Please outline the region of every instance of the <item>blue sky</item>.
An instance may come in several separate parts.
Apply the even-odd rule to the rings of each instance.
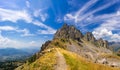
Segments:
[[[57,29],[58,29],[65,23],[72,25],[74,25],[84,33],[88,31],[92,32],[97,39],[102,38],[103,38],[109,41],[113,41],[120,42],[120,0],[9,0],[3,1],[5,0],[0,0],[0,48],[38,48],[42,45],[41,44],[48,40],[50,40],[54,37],[53,36]]]

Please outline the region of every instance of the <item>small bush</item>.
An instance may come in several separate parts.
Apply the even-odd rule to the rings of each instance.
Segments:
[[[35,61],[37,57],[36,54],[34,55],[28,59],[28,62],[31,63]]]

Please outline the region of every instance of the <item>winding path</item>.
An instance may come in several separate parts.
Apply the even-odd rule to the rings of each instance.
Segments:
[[[67,66],[66,61],[64,57],[57,48],[56,51],[57,49],[56,57],[57,55],[57,63],[55,67],[55,70],[67,70]]]

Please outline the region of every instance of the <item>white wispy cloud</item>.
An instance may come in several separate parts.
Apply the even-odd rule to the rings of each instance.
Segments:
[[[106,18],[108,19],[106,19],[102,22],[100,26],[94,29],[93,33],[96,38],[108,38],[109,41],[119,41],[120,43],[120,32],[118,32],[120,29],[119,30],[120,26],[119,23],[120,25],[120,14],[118,13],[119,11],[111,15],[110,17],[107,16],[106,15],[101,17],[102,19],[102,17]],[[113,31],[116,31],[117,29],[117,33],[113,33]],[[113,16],[112,18],[111,16]],[[97,18],[97,20],[98,20],[98,19]],[[100,18],[100,17],[99,17],[99,18]]]
[[[29,30],[27,29],[22,29],[24,30],[18,29],[15,31],[23,34],[20,35],[24,37],[31,36],[35,36],[35,34],[31,34]]]
[[[40,14],[41,19],[43,22],[48,18],[48,14],[44,13],[45,14]]]
[[[79,25],[85,25],[81,23],[83,22],[81,21],[86,21],[87,17],[88,18],[95,13],[109,7],[114,4],[118,2],[120,0],[114,0],[116,1],[113,0],[110,2],[103,5],[99,7],[98,8],[86,13],[83,13],[86,11],[98,1],[99,0],[90,0],[89,2],[84,5],[84,6],[74,13],[73,12],[69,13],[67,13],[64,17],[64,21],[67,21],[65,22],[70,21],[71,21],[75,23],[79,23]]]
[[[97,24],[101,25],[96,28],[94,28],[93,32],[94,36],[98,39],[98,38],[102,38],[106,39],[110,41],[120,41],[120,33],[118,32],[120,29],[119,30],[120,26],[119,27],[120,19],[120,11],[118,11],[114,13],[108,14],[98,15],[94,15],[94,13],[98,12],[111,6],[119,1],[120,0],[112,0],[112,1],[100,6],[97,8],[90,11],[86,13],[84,12],[87,11],[90,7],[94,6],[94,4],[99,0],[91,0],[88,2],[81,8],[77,11],[75,12],[68,13],[64,16],[64,20],[67,22],[71,22],[76,24],[73,24],[79,27],[84,30],[85,27],[91,25],[91,24],[95,24],[99,25]],[[117,33],[112,32],[115,31],[116,31],[117,29]]]
[[[3,34],[2,32],[7,31],[5,32],[9,32],[9,31],[16,34],[16,35],[18,34],[24,38],[24,37],[33,38],[31,37],[27,37],[30,36],[35,36],[37,34],[51,34],[55,33],[56,30],[51,27],[44,24],[44,21],[48,18],[48,14],[43,11],[43,9],[39,10],[35,9],[33,9],[37,11],[34,12],[34,14],[32,14],[33,12],[33,10],[31,11],[29,10],[31,6],[30,2],[28,1],[30,0],[24,1],[23,1],[25,5],[23,6],[18,6],[16,1],[14,5],[12,1],[11,4],[9,1],[8,3],[10,3],[9,6],[7,3],[7,1],[3,1],[6,2],[3,7],[3,5],[0,5],[0,22],[3,22],[4,24],[4,21],[10,21],[10,23],[18,23],[16,24],[15,24],[16,26],[19,22],[17,21],[25,21],[25,24],[32,24],[36,26],[39,26],[40,29],[39,30],[35,29],[37,30],[35,34],[31,33],[33,32],[28,29],[27,30],[27,25],[26,28],[19,28],[19,24],[18,27],[14,27],[14,25],[13,26],[0,26],[0,43],[0,48],[34,48],[32,47],[36,48],[37,46],[37,48],[41,46],[41,44],[45,41],[41,39],[39,40],[33,41],[35,40],[27,42],[14,39],[8,38],[10,37],[6,37],[2,35],[1,34],[1,33]],[[41,19],[40,20],[40,21],[37,20],[36,17]],[[13,4],[14,8],[10,6],[12,6],[12,5]],[[37,21],[39,22],[34,22]],[[5,5],[6,3],[6,7]],[[27,6],[27,10],[26,8]],[[19,4],[19,1],[18,2]]]
[[[12,31],[16,30],[16,28],[11,26],[0,26],[0,32],[1,30],[6,31]]]
[[[42,28],[46,28],[43,30],[44,29],[40,30],[39,28],[38,33],[39,34],[53,34],[57,31],[56,30],[42,23],[38,21],[34,21],[34,24],[41,27]]]
[[[25,37],[26,36],[34,36],[34,35],[33,33],[32,35],[28,29],[19,29],[18,27],[8,26],[0,26],[0,30],[1,32],[4,31],[12,31],[22,34],[20,35]]]
[[[32,18],[31,17],[28,13],[28,12],[24,10],[20,11],[22,10],[18,11],[19,10],[13,10],[0,8],[0,21],[8,21],[17,22],[19,20],[23,20],[27,22],[28,23],[32,22]]]
[[[54,34],[56,31],[52,29],[47,29],[43,30],[38,30],[38,34]]]
[[[116,33],[113,33],[112,31],[105,28],[102,28],[102,29],[98,31],[96,30],[92,32],[97,39],[101,38],[106,39],[109,41],[120,42],[120,34]],[[98,27],[98,29],[99,29],[99,28]]]
[[[45,34],[53,34],[55,31],[56,30],[48,26],[43,23],[42,22],[44,22],[47,18],[49,16],[45,13],[41,13],[41,10],[38,10],[34,12],[34,16],[39,17],[41,17],[39,18],[43,21],[41,22],[40,21],[38,22],[36,22],[37,20],[33,18],[33,16],[28,13],[28,12],[24,10],[20,11],[12,10],[0,8],[0,21],[4,22],[5,21],[10,21],[15,23],[19,20],[23,20],[27,22],[27,23],[31,23],[32,24],[46,29],[47,30],[43,30],[39,31],[41,32],[42,35],[42,33]],[[33,36],[33,34],[30,34],[28,30],[24,29],[26,30],[23,30],[24,34],[21,36]],[[6,27],[6,29],[7,31],[8,28],[12,30],[12,27],[7,27],[9,26],[5,27],[1,27],[1,29],[4,29],[4,31]],[[13,29],[16,30],[14,31],[20,32],[20,30]]]
[[[43,43],[41,39],[41,41],[33,41],[25,42],[17,40],[12,39],[5,37],[2,36],[0,31],[0,48],[15,48],[19,49],[26,48],[34,48],[32,47],[37,48],[39,48],[42,44]]]
[[[35,10],[33,14],[35,17],[39,17],[43,23],[48,17],[48,14],[43,11],[43,9],[37,9],[39,10]]]
[[[93,3],[95,3],[99,0],[91,0],[85,4],[80,10],[76,12],[75,17],[75,18],[79,18],[77,17],[82,14],[88,9],[92,6],[95,4]]]
[[[118,0],[114,0],[116,1],[113,1],[102,6],[92,11],[87,13],[82,16],[77,17],[80,19],[76,19],[78,20],[75,22],[80,22],[84,20],[91,15],[92,15],[97,12],[106,8],[107,8],[112,5],[116,3],[117,1],[118,3]]]
[[[26,1],[26,5],[29,9],[30,7],[30,2],[28,1]]]
[[[57,17],[55,21],[58,23],[62,23],[63,21],[63,17],[59,17],[61,16]]]
[[[38,17],[40,12],[41,12],[41,9],[37,10],[35,10],[33,14],[35,17]]]
[[[110,20],[115,19],[119,19],[120,15],[119,11],[120,13],[119,9],[117,12],[109,14],[105,14],[96,16],[92,15],[88,17],[84,20],[86,23],[87,24],[82,25],[83,27],[94,23],[95,24],[99,24],[99,22],[103,23],[101,22],[107,22],[110,18]],[[93,20],[94,18],[94,22]]]
[[[1,8],[5,8],[16,9],[20,8],[20,6],[17,6],[19,5],[15,3],[19,0],[15,1],[8,1],[10,0],[4,1],[0,0],[0,6]]]

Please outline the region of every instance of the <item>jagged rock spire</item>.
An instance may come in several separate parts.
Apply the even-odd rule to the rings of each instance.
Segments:
[[[61,29],[58,30],[55,34],[54,38],[60,38],[71,39],[80,41],[80,40],[83,36],[83,34],[79,31],[81,30],[76,29],[74,26],[70,25],[64,24]]]
[[[102,38],[98,40],[96,40],[94,36],[91,32],[87,32],[84,36],[80,31],[81,30],[79,30],[72,25],[70,25],[64,24],[61,29],[58,30],[55,34],[54,39],[58,38],[71,39],[75,40],[80,41],[83,39],[87,41],[94,43],[92,44],[97,44],[98,47],[103,47],[108,48],[108,42],[107,41],[102,39]]]
[[[108,41],[104,40],[101,38],[98,40],[97,41],[98,46],[108,48]]]
[[[84,40],[88,41],[95,42],[96,40],[92,33],[91,32],[87,32],[84,36]]]

